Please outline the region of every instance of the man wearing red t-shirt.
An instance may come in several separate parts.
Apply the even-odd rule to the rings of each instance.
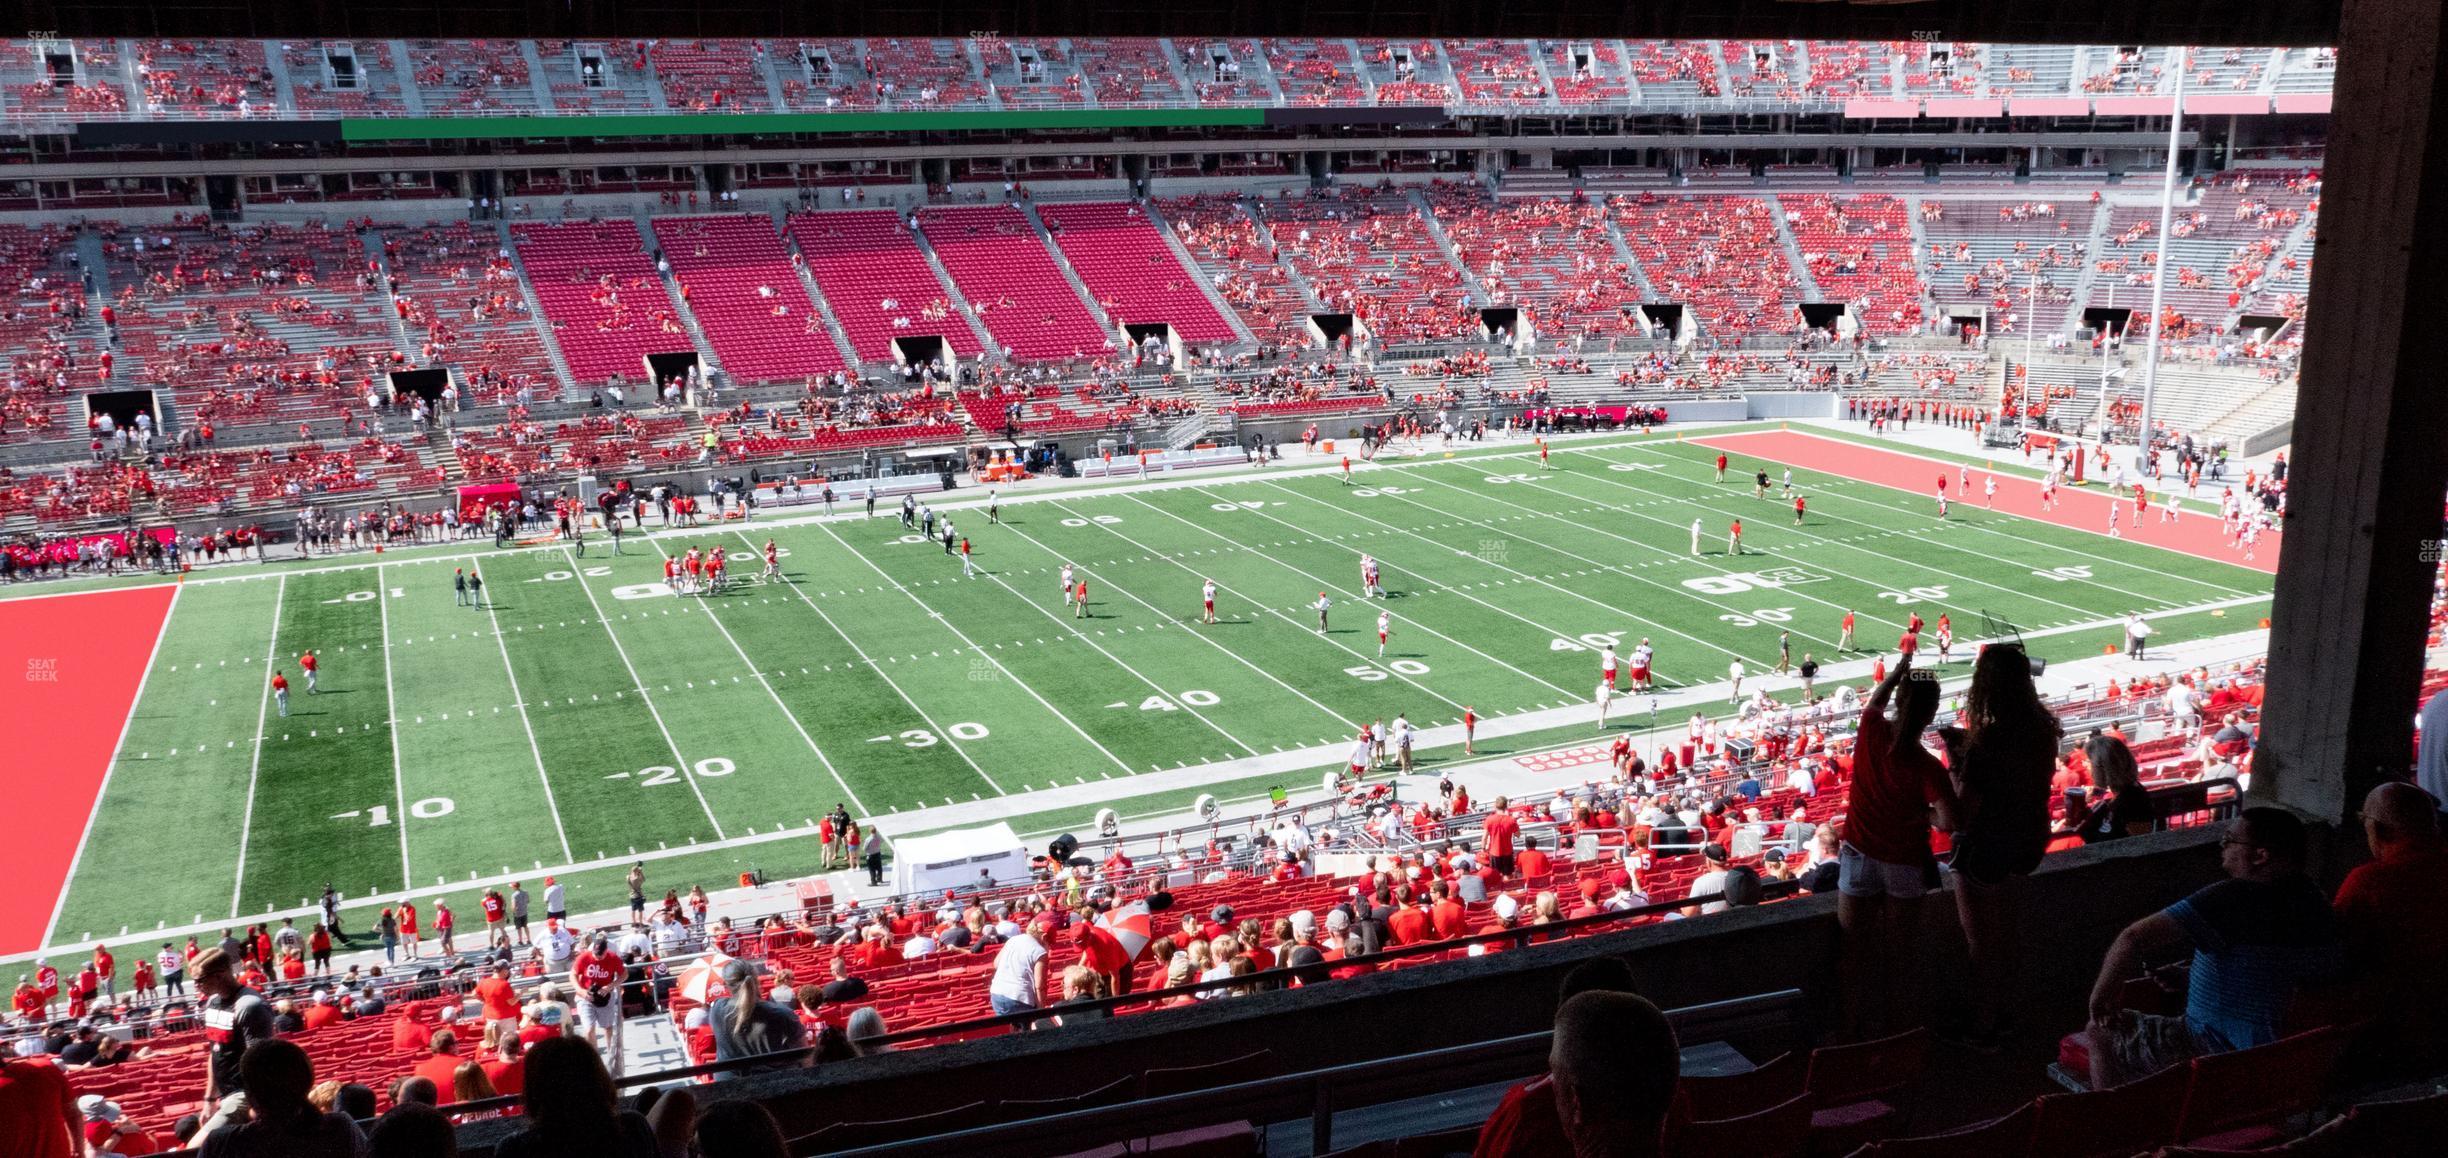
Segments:
[[[521,1004],[509,977],[508,964],[496,963],[486,977],[476,983],[473,991],[482,1008],[482,1017],[487,1024],[498,1028],[497,1032],[502,1036],[514,1036],[521,1013]]]
[[[1434,924],[1425,898],[1421,897],[1396,911],[1386,922],[1393,945],[1406,945],[1422,943],[1434,937]]]
[[[77,1116],[63,1071],[47,1060],[11,1060],[0,1061],[0,1152],[16,1158],[76,1158],[83,1151],[72,1123]]]
[[[621,1010],[620,985],[625,976],[626,966],[610,949],[606,938],[596,937],[588,950],[580,953],[573,959],[570,978],[580,995],[574,1002],[583,1034],[593,1043],[598,1030],[603,1031],[607,1060],[615,1077],[621,1073]]]
[[[1429,911],[1436,938],[1441,941],[1466,935],[1466,907],[1452,896],[1450,886],[1442,879],[1432,882]]]
[[[457,1068],[467,1060],[456,1053],[457,1034],[448,1027],[435,1032],[430,1044],[430,1055],[417,1063],[412,1072],[417,1076],[433,1081],[444,1102],[454,1101],[453,1092]]]
[[[481,1063],[484,1071],[497,1093],[506,1096],[515,1096],[524,1093],[524,1042],[517,1034],[503,1034],[498,1047],[498,1059]]]
[[[1516,858],[1516,866],[1523,878],[1534,878],[1547,875],[1551,871],[1552,865],[1549,855],[1538,847],[1537,837],[1525,837],[1523,841],[1523,849]]]
[[[1930,862],[1931,804],[1936,803],[1942,827],[1950,827],[1956,798],[1946,769],[1921,741],[1938,708],[1939,690],[1934,678],[1913,671],[1909,653],[1873,692],[1864,708],[1857,736],[1849,803],[1841,835],[1838,913],[1853,979],[1839,989],[1854,1002],[1852,1031],[1878,1033],[1878,1013],[1871,1005],[1878,992],[1913,992],[1892,970],[1907,969],[1917,958],[1912,941]],[[1902,688],[1894,722],[1887,720],[1886,707]]]
[[[1482,826],[1489,863],[1501,874],[1511,875],[1515,867],[1514,844],[1520,830],[1519,821],[1509,812],[1509,800],[1501,795],[1492,802],[1490,814]]]
[[[2376,859],[2350,871],[2335,896],[2335,912],[2352,960],[2370,963],[2368,1007],[2387,1014],[2374,1025],[2409,1056],[2431,1056],[2448,1037],[2448,1004],[2438,992],[2437,979],[2448,971],[2448,911],[2438,904],[2438,884],[2448,873],[2448,842],[2443,841],[2437,821],[2437,802],[2417,786],[2392,781],[2369,792],[2361,811],[2368,844]]]
[[[486,891],[481,901],[481,907],[486,926],[487,942],[491,942],[506,914],[506,904],[498,888]]]
[[[1474,1158],[1542,1158],[1573,1155],[1574,1149],[1559,1117],[1552,1075],[1544,1074],[1509,1088],[1483,1126],[1473,1152]],[[1631,993],[1634,983],[1630,967],[1622,958],[1608,957],[1590,960],[1568,972],[1561,985],[1560,1003],[1586,992]],[[1642,1153],[1636,1146],[1629,1153]]]

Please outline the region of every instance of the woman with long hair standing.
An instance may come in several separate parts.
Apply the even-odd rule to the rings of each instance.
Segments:
[[[1950,867],[1959,918],[1970,958],[1970,1008],[1961,1032],[1966,1044],[1985,1051],[1997,1048],[2002,1029],[2000,1011],[2014,958],[2024,879],[2039,865],[2049,840],[2051,781],[2062,731],[2055,714],[2040,700],[2028,656],[2019,644],[1992,644],[1980,651],[1960,715],[1960,726],[1941,729],[1959,799],[1956,833]]]

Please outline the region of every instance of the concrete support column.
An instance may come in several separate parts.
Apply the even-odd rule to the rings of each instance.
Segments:
[[[2448,475],[2448,390],[2440,386],[2436,341],[2448,303],[2448,228],[2448,151],[2433,144],[2448,122],[2439,0],[2346,0],[2339,42],[2336,115],[2330,124],[2319,235],[2296,420],[2263,735],[2251,795],[2327,820],[2344,820],[2374,783],[2403,771],[2412,761],[2412,733]]]

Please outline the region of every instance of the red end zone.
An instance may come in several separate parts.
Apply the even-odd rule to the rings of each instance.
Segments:
[[[39,822],[18,825],[10,840],[0,842],[0,879],[10,883],[0,891],[0,952],[15,953],[40,949],[124,731],[176,592],[175,586],[159,585],[115,591],[0,601],[0,654],[14,671],[0,674],[15,684],[6,699],[19,726],[11,730],[14,764],[23,771],[12,780],[13,807]]]
[[[1950,502],[1960,509],[1980,509],[1980,486],[1988,472],[1973,465],[1970,494],[1959,494],[1960,463],[1789,431],[1773,431],[1710,436],[1686,440],[1700,446],[1902,490],[1928,501],[1934,514],[1937,479],[1946,477]],[[2282,535],[2274,531],[2263,536],[2251,561],[2229,543],[2219,521],[2214,491],[2206,485],[2203,498],[2186,499],[2175,522],[2162,522],[2156,499],[2137,526],[2132,514],[2130,492],[2114,500],[2125,508],[2120,525],[2124,539],[2274,574]],[[2056,510],[2040,509],[2038,480],[1999,473],[1996,511],[2106,536],[2111,498],[2099,486],[2061,487]]]

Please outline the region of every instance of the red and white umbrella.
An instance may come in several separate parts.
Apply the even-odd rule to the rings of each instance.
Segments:
[[[1129,960],[1135,962],[1141,952],[1152,939],[1153,925],[1150,905],[1143,898],[1118,906],[1097,918],[1095,922],[1113,934]]]
[[[682,968],[676,987],[677,994],[702,1005],[709,1005],[714,1001],[728,995],[728,989],[721,976],[722,970],[734,959],[716,951],[690,963]]]

